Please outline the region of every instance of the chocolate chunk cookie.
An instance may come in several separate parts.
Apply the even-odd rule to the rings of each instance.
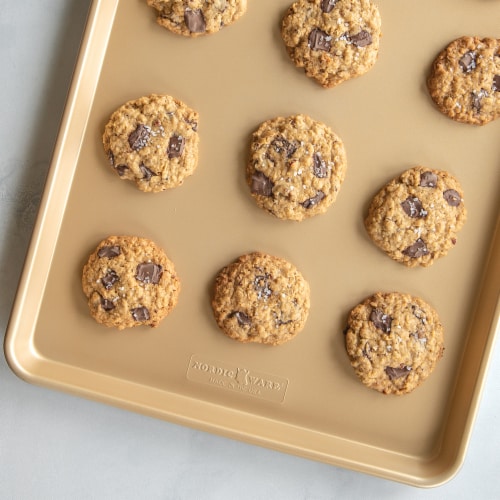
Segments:
[[[299,221],[311,216],[325,212],[335,200],[344,179],[347,164],[343,142],[329,127],[304,115],[298,115],[287,117],[278,117],[262,123],[252,137],[250,156],[247,168],[247,180],[251,193],[258,205],[281,219],[287,219]]]
[[[466,219],[466,210],[463,200],[463,192],[459,183],[450,173],[418,166],[408,170],[387,184],[372,200],[365,222],[366,230],[373,241],[393,259],[410,267],[431,265],[435,259],[445,255],[457,243],[457,234],[461,229]]]
[[[104,149],[111,167],[120,178],[132,181],[144,192],[158,192],[181,185],[187,177],[193,173],[198,163],[198,149],[199,137],[197,131],[199,117],[197,113],[180,101],[170,96],[155,94],[127,102],[115,111],[105,127],[103,138]]]
[[[293,338],[303,329],[308,316],[310,305],[310,290],[307,282],[296,268],[286,260],[259,252],[244,255],[220,271],[216,278],[212,303],[215,318],[222,331],[230,337],[242,342],[254,342],[272,345],[282,344]]]
[[[478,125],[484,125],[500,117],[500,39],[463,36],[453,41],[438,55],[434,62],[427,84],[431,96],[440,111],[451,118],[459,122]]]
[[[180,282],[172,263],[161,249],[152,240],[131,236],[111,236],[100,242],[83,268],[82,279],[83,291],[87,298],[91,315],[100,323],[106,326],[121,329],[142,325],[157,326],[160,322],[177,304],[180,287]]]
[[[282,37],[289,55],[298,68],[304,68],[306,75],[314,79],[325,88],[335,86],[349,79],[363,75],[371,69],[377,60],[381,33],[381,18],[377,6],[370,0],[299,0],[290,6],[282,22]]]
[[[246,12],[247,6],[247,0],[147,0],[148,5],[156,9],[158,13],[157,23],[177,34],[192,37],[214,33],[237,20]]]
[[[382,393],[401,395],[411,392],[431,374],[444,351],[444,331],[436,311],[422,299],[401,293],[383,293],[379,292],[368,298],[352,309],[348,317],[345,338],[346,349],[352,366],[363,384]]]

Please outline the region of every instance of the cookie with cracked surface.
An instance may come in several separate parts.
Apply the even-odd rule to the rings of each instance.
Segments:
[[[290,6],[282,21],[281,34],[288,54],[297,67],[304,68],[306,75],[312,78],[325,88],[331,88],[345,81],[366,74],[377,62],[381,33],[381,17],[377,6],[370,0],[298,0]]]
[[[453,120],[464,123],[478,125],[484,125],[500,117],[500,39],[464,36],[453,41],[438,55],[433,64],[427,83],[430,94],[438,109]]]
[[[104,129],[103,140],[104,149],[113,171],[122,179],[134,182],[142,192],[158,192],[180,186],[186,178],[194,173],[198,162],[198,152],[199,136],[197,130],[200,115],[182,102],[167,95],[152,95],[129,101],[118,108],[111,116]]]
[[[170,313],[177,303],[180,290],[180,282],[173,264],[161,248],[149,239],[132,236],[110,236],[99,243],[96,249],[90,256],[82,271],[82,289],[87,298],[90,312],[96,321],[108,327],[114,327],[120,330],[126,328],[144,325],[155,327]]]
[[[189,37],[197,37],[202,35],[215,33],[236,21],[246,12],[247,6],[247,0],[147,0],[148,5],[154,8],[158,13],[157,21],[160,25],[177,34]]]
[[[251,193],[257,205],[279,218],[299,221],[324,212],[336,199],[345,175],[347,164],[343,142],[328,126],[305,115],[296,115],[288,117],[279,117],[263,122],[253,134],[250,149],[250,154],[246,174]]]
[[[382,393],[400,395],[411,392],[423,382],[434,370],[444,351],[444,330],[436,311],[422,299],[407,294],[395,292],[387,293],[377,292],[353,308],[348,317],[345,333],[345,346],[351,364],[356,374],[363,384]]]
[[[391,181],[378,192],[371,202],[365,221],[365,227],[373,242],[393,259],[409,267],[431,265],[436,259],[445,255],[457,243],[457,235],[465,223],[467,214],[463,199],[463,191],[457,179],[445,171],[429,169],[422,166],[417,166],[406,171]]]
[[[285,259],[258,252],[254,252],[240,257],[220,271],[215,280],[212,307],[217,324],[226,335],[241,342],[253,342],[271,345],[278,345],[288,341],[294,337],[304,328],[310,308],[310,291],[309,284],[295,266]]]

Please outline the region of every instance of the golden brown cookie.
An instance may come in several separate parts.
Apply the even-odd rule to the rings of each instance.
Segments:
[[[113,170],[122,179],[133,181],[140,190],[147,192],[158,192],[179,186],[194,172],[198,162],[198,151],[199,137],[197,132],[199,115],[182,102],[170,96],[153,94],[125,103],[112,114],[105,128],[103,138],[104,149]]]
[[[157,326],[160,322],[177,304],[180,287],[180,281],[171,262],[162,249],[149,239],[132,236],[111,236],[100,242],[83,268],[82,279],[83,291],[87,298],[91,315],[100,323],[106,326],[121,329],[142,325]]]
[[[242,255],[234,262],[222,269],[216,277],[212,302],[213,311],[218,325],[227,336],[242,342],[254,342],[272,345],[282,344],[293,338],[304,328],[310,308],[310,287],[296,267],[284,259],[259,252]]]
[[[288,53],[297,67],[304,68],[306,75],[314,79],[325,88],[335,86],[347,80],[363,75],[371,69],[377,60],[381,33],[381,18],[377,6],[370,0],[298,0],[291,5],[283,19],[281,33]]]
[[[345,332],[345,345],[352,367],[363,384],[382,393],[400,395],[411,392],[431,374],[444,351],[444,334],[442,325],[436,312],[432,307],[420,298],[398,292],[386,293],[378,292],[353,308],[349,315]]]
[[[247,165],[247,181],[253,197],[259,206],[279,218],[299,221],[324,212],[336,199],[345,175],[347,164],[343,142],[328,126],[305,115],[298,115],[287,117],[278,117],[262,123],[252,136],[249,161]]]
[[[434,62],[427,84],[431,96],[440,111],[454,120],[465,123],[479,125],[484,125],[500,117],[500,39],[464,36],[453,41],[438,55]]]
[[[457,243],[457,235],[465,223],[466,217],[466,210],[463,199],[463,191],[458,181],[448,172],[417,166],[406,171],[391,181],[378,192],[371,202],[365,222],[366,229],[373,242],[393,259],[410,267],[431,265],[436,259],[445,255]]]
[[[247,0],[147,0],[148,5],[156,9],[158,13],[157,23],[177,34],[190,37],[196,37],[202,35],[215,33],[237,20],[246,12],[247,6]]]

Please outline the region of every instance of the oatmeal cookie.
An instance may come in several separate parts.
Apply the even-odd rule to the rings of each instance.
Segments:
[[[381,18],[377,6],[370,0],[298,0],[290,6],[282,22],[281,34],[289,55],[297,67],[304,68],[306,75],[312,78],[325,88],[333,87],[345,81],[366,74],[377,62],[381,33]]]
[[[288,341],[294,337],[304,328],[310,308],[310,289],[308,283],[294,265],[284,259],[259,252],[254,252],[240,257],[234,262],[222,269],[216,277],[212,305],[216,321],[223,332],[230,337],[241,342],[254,342],[271,345],[277,345]]]
[[[147,0],[148,5],[156,9],[158,13],[157,23],[175,33],[189,37],[197,37],[202,35],[215,33],[239,19],[246,12],[247,6],[247,0]]]
[[[438,361],[442,358],[444,350],[444,330],[436,311],[422,299],[398,292],[384,293],[378,292],[353,308],[348,317],[345,333],[345,345],[352,367],[363,384],[382,393],[400,395],[411,392],[425,380],[434,370]]]
[[[422,166],[418,166],[408,170],[391,181],[378,192],[371,202],[365,222],[366,229],[373,242],[393,259],[410,267],[431,265],[436,259],[445,255],[457,242],[457,236],[465,222],[467,213],[463,199],[463,191],[457,179],[447,172],[428,168]]]
[[[104,150],[112,169],[120,178],[134,182],[141,191],[148,192],[158,192],[181,185],[187,177],[193,174],[198,162],[198,151],[199,137],[197,132],[199,118],[198,113],[182,102],[170,96],[154,94],[130,101],[119,107],[111,116],[104,130],[103,139]]]
[[[110,236],[99,243],[96,249],[90,256],[82,271],[82,289],[88,300],[90,313],[98,323],[121,330],[125,328],[142,325],[157,326],[163,318],[167,316],[177,303],[180,290],[180,281],[171,262],[162,249],[149,239],[132,236]]]
[[[343,142],[328,126],[305,115],[275,118],[262,123],[252,137],[250,156],[247,166],[247,182],[257,205],[279,218],[299,221],[324,212],[336,199],[345,175],[347,164]]]

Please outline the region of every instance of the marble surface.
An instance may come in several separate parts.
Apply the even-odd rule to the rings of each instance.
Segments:
[[[17,378],[10,370],[4,358],[0,355],[0,498],[5,499],[138,499],[256,499],[409,498],[500,499],[500,431],[500,348],[497,344],[465,463],[457,476],[445,485],[429,490],[419,489],[215,436],[28,384]],[[27,248],[67,93],[90,0],[0,0],[0,53],[2,113],[0,131],[2,150],[0,157],[0,331],[4,333]]]

